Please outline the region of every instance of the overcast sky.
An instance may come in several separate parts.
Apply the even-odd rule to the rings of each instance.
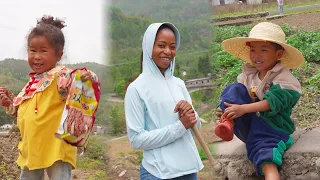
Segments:
[[[95,62],[102,64],[106,64],[105,62],[107,53],[105,52],[104,43],[105,32],[103,23],[105,22],[105,0],[0,0],[0,61],[6,58],[27,59],[26,42],[26,38],[32,27],[36,26],[37,19],[41,18],[44,15],[51,15],[55,17],[64,18],[67,26],[62,30],[66,38],[65,53],[62,63],[66,63]]]

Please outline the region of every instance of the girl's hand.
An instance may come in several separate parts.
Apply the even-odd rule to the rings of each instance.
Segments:
[[[184,100],[180,100],[182,101],[179,101],[174,110],[174,113],[179,112],[179,117],[181,117],[188,113],[194,113],[194,111],[191,104],[190,104],[186,101]]]
[[[9,93],[7,89],[8,88],[2,87],[0,87],[0,105],[5,107],[9,107],[13,102],[12,101],[10,96],[9,98]]]
[[[182,117],[179,112],[179,118],[179,119],[184,126],[186,130],[187,129],[192,128],[197,122],[195,115],[195,113],[193,112],[191,113],[187,113],[183,116]]]
[[[235,119],[241,116],[246,113],[243,105],[234,104],[230,104],[226,102],[224,102],[224,105],[227,106],[227,107],[224,112],[223,116],[228,119]]]
[[[82,82],[84,82],[88,80],[92,81],[92,76],[90,72],[86,71],[81,71],[81,75],[82,73],[81,78]]]

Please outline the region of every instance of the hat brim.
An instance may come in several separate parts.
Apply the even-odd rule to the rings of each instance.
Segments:
[[[234,38],[231,38],[223,41],[222,44],[222,48],[226,51],[235,56],[250,63],[251,63],[250,56],[250,47],[246,45],[247,42],[258,41],[267,41],[276,43],[280,45],[284,48],[284,52],[282,56],[279,60],[281,60],[282,64],[286,67],[290,69],[294,69],[304,64],[305,59],[301,52],[297,49],[287,44],[269,39],[247,38],[249,37],[238,37]]]

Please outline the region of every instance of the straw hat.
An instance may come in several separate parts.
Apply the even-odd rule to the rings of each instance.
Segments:
[[[278,60],[281,60],[282,64],[286,67],[290,69],[296,68],[300,66],[304,63],[304,58],[301,52],[297,49],[285,43],[285,34],[281,28],[281,27],[275,24],[268,22],[261,22],[252,28],[249,34],[249,37],[239,37],[228,39],[222,42],[222,46],[224,50],[237,57],[250,63],[251,63],[250,56],[250,47],[246,45],[247,42],[256,41],[267,41],[276,43],[280,45],[284,48],[284,52],[282,57]]]

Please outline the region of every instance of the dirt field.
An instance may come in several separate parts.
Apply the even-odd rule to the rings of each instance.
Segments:
[[[269,20],[277,24],[286,24],[297,27],[298,28],[303,30],[310,31],[314,30],[316,31],[320,31],[320,12],[312,12],[303,14],[295,15],[290,15],[279,19]]]
[[[19,179],[19,174],[20,172],[18,168],[15,163],[15,161],[18,155],[17,146],[19,139],[19,134],[17,133],[13,133],[7,138],[0,138],[0,179],[10,179],[14,180]]]
[[[280,25],[283,24],[287,24],[298,28],[299,29],[309,31],[315,30],[316,31],[320,31],[320,12],[310,12],[308,13],[292,15],[288,15],[278,19],[266,20]],[[217,22],[214,24],[219,25],[235,24],[244,25],[252,23],[254,24],[259,22],[261,21],[265,21],[264,18],[256,19],[247,19],[242,18],[242,19],[231,20],[229,21]]]

